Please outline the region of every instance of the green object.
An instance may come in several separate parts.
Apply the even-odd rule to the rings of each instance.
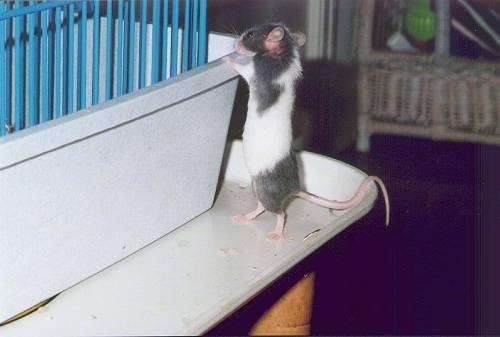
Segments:
[[[437,18],[436,13],[431,8],[428,0],[416,0],[408,9],[404,19],[404,26],[407,33],[412,37],[420,41],[426,42],[434,38],[436,34]]]

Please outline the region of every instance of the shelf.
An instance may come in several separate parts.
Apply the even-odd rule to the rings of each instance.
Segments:
[[[287,208],[288,220],[283,241],[271,242],[265,239],[265,234],[273,228],[275,219],[271,214],[264,214],[253,223],[239,224],[231,222],[230,215],[252,211],[256,202],[249,186],[249,178],[243,165],[241,143],[235,142],[230,149],[223,182],[212,209],[134,254],[62,293],[45,307],[19,320],[0,328],[2,337],[17,336],[118,335],[187,335],[203,333],[243,305],[288,270],[370,210],[377,195],[376,189],[372,187],[366,198],[352,209],[333,215],[328,210],[298,199],[293,200]],[[351,196],[365,176],[363,172],[341,162],[326,157],[304,152],[299,155],[304,184],[309,191],[330,198],[345,199]],[[380,219],[381,227],[385,219]]]

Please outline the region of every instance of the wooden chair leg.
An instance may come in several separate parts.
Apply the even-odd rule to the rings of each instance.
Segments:
[[[312,309],[313,301],[315,277],[315,272],[309,272],[294,285],[265,312],[251,328],[249,335],[310,335]]]

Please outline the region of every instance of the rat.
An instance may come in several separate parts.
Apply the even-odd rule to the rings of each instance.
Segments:
[[[246,166],[252,180],[252,189],[258,200],[256,209],[248,214],[232,216],[234,222],[245,222],[253,220],[266,210],[276,215],[276,224],[274,230],[266,235],[267,240],[279,240],[284,238],[285,215],[284,202],[291,197],[299,197],[324,207],[336,210],[349,209],[362,201],[372,184],[378,183],[383,193],[386,207],[386,226],[389,222],[389,202],[386,188],[382,180],[375,176],[369,176],[361,183],[353,197],[346,201],[329,200],[307,192],[300,187],[297,162],[292,145],[292,113],[294,105],[297,84],[303,74],[298,50],[306,41],[305,35],[300,32],[291,32],[283,23],[267,23],[254,26],[244,32],[235,42],[236,53],[240,55],[237,59],[227,56],[223,60],[243,77],[249,87],[248,109],[243,134],[243,153]]]

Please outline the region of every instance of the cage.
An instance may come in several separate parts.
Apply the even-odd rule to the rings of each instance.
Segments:
[[[236,74],[217,58],[231,52],[233,38],[206,32],[206,0],[101,1],[0,1],[0,144],[0,201],[2,212],[0,219],[0,322],[52,296],[131,254],[210,208],[213,203],[237,82]]]

